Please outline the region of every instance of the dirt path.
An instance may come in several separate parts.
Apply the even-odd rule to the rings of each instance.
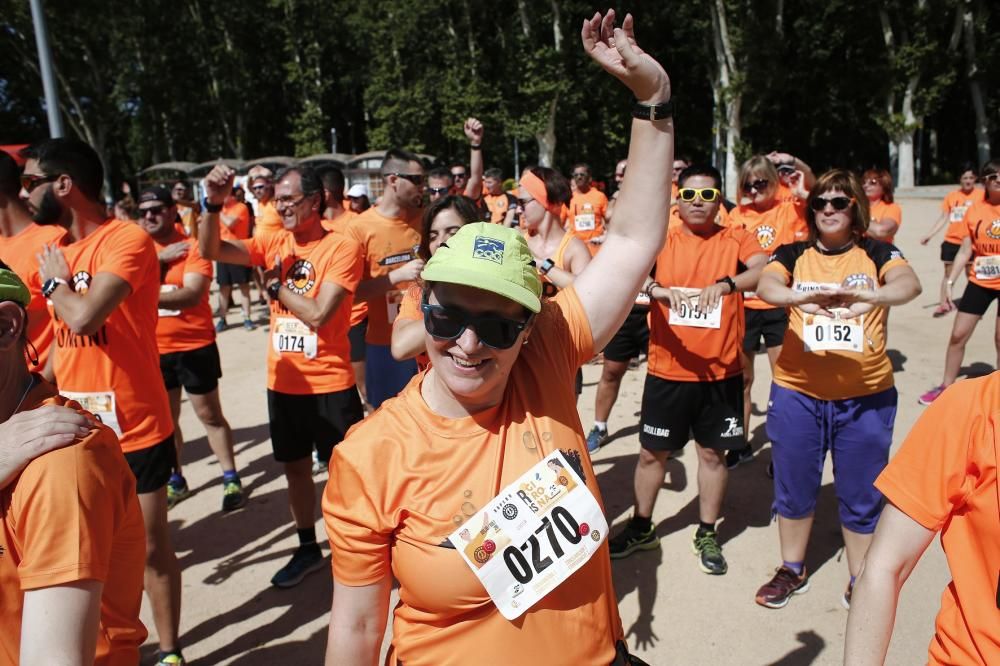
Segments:
[[[689,450],[673,465],[653,516],[663,543],[660,551],[644,552],[614,564],[615,585],[630,646],[652,664],[840,664],[847,616],[839,601],[848,577],[828,468],[807,563],[812,574],[811,591],[794,599],[784,610],[766,610],[754,604],[753,595],[779,562],[777,528],[770,521],[771,483],[764,473],[770,453],[766,447],[753,462],[732,472],[720,532],[730,567],[728,575],[714,578],[700,573],[689,545],[697,520],[696,456]],[[234,329],[220,335],[223,364],[222,397],[227,416],[236,432],[238,464],[251,500],[243,511],[221,515],[220,471],[208,449],[203,430],[186,404],[181,423],[188,440],[185,473],[195,495],[172,510],[169,517],[184,574],[183,643],[185,656],[190,664],[322,664],[331,596],[331,578],[324,572],[314,574],[295,590],[272,589],[268,581],[294,550],[296,539],[290,522],[280,468],[271,459],[267,428],[264,356],[268,341],[266,332]],[[921,412],[916,396],[939,381],[952,318],[932,319],[941,272],[937,243],[922,248],[916,239],[935,219],[939,199],[903,197],[904,225],[896,241],[921,275],[925,293],[914,302],[892,312],[889,342],[900,396],[895,441],[900,442]],[[628,373],[609,425],[613,438],[594,458],[611,523],[624,521],[631,512],[631,482],[638,446],[636,425],[645,367]],[[887,664],[924,663],[940,595],[950,576],[936,540],[905,587]],[[992,314],[970,341],[965,364],[980,373],[993,369]],[[766,439],[761,411],[766,405],[769,375],[765,356],[758,356],[751,431],[758,448]],[[584,367],[585,388],[579,404],[585,429],[591,424],[599,366]],[[154,655],[155,635],[147,605],[142,616],[152,635],[143,660]],[[317,477],[318,492],[326,477]]]

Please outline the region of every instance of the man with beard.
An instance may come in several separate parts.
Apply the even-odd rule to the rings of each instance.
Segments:
[[[30,360],[35,362],[39,372],[46,367],[53,336],[53,325],[48,313],[45,299],[41,294],[41,283],[36,255],[46,244],[59,243],[66,230],[56,225],[40,225],[33,221],[28,210],[18,196],[21,185],[19,181],[19,169],[13,158],[0,150],[0,259],[7,263],[28,287],[31,294],[31,300],[27,307],[28,320],[27,327]]]
[[[381,174],[385,189],[378,204],[351,221],[346,232],[361,245],[364,262],[362,278],[354,298],[368,305],[368,325],[366,335],[366,383],[368,403],[377,409],[383,401],[396,395],[416,372],[415,360],[395,361],[390,350],[392,325],[404,293],[411,283],[420,276],[424,263],[416,254],[421,240],[420,219],[423,205],[425,178],[423,165],[417,155],[397,148],[386,152],[381,168]]]
[[[57,224],[67,230],[64,246],[46,245],[38,256],[43,296],[49,300],[55,335],[54,372],[61,394],[78,402],[115,432],[134,476],[145,525],[146,543],[145,585],[160,642],[160,663],[183,664],[178,640],[181,597],[181,573],[169,535],[166,486],[176,458],[168,400],[159,369],[156,335],[159,267],[152,239],[134,223],[106,219],[101,196],[104,169],[96,152],[82,140],[59,138],[40,141],[21,152],[26,161],[21,193],[38,224]]]

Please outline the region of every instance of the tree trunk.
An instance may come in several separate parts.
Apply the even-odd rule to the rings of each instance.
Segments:
[[[557,139],[555,129],[555,119],[559,96],[558,92],[550,102],[549,106],[548,119],[544,131],[536,133],[535,137],[538,147],[538,162],[539,166],[551,167],[553,165]]]
[[[970,94],[975,115],[975,131],[978,161],[979,165],[985,164],[991,157],[991,149],[987,116],[982,89],[980,84],[975,41],[974,14],[976,10],[983,11],[980,3],[973,4],[970,0],[966,0],[967,10],[963,15],[963,30],[965,38],[965,56]]]
[[[904,123],[904,128],[895,138],[898,153],[896,186],[902,188],[911,188],[915,186],[914,155],[914,128],[917,124],[917,119],[913,110],[913,100],[919,78],[915,76],[908,81],[902,104],[902,111]]]
[[[714,37],[714,45],[717,64],[716,88],[713,92],[717,105],[716,119],[724,119],[725,145],[725,166],[724,179],[726,196],[732,200],[736,199],[738,192],[737,180],[739,164],[737,163],[742,127],[741,112],[742,92],[733,85],[738,71],[736,59],[729,33],[724,0],[714,0],[710,5]]]

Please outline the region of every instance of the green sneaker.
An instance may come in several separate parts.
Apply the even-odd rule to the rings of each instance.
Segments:
[[[242,488],[241,482],[237,479],[224,482],[222,510],[226,512],[233,511],[244,506],[246,502],[246,498]]]
[[[646,531],[642,531],[637,525],[633,516],[619,534],[609,540],[610,559],[622,559],[639,550],[652,550],[659,547],[659,539],[655,532],[655,527],[651,525]]]
[[[703,531],[699,528],[692,542],[692,551],[699,556],[699,566],[704,573],[712,575],[723,575],[728,571],[728,565],[723,555],[716,531]]]
[[[183,657],[179,653],[174,652],[166,654],[161,654],[157,663],[157,666],[182,666],[186,663]]]
[[[167,483],[167,504],[169,510],[177,504],[191,496],[191,492],[185,480],[181,478],[180,482],[173,481]]]

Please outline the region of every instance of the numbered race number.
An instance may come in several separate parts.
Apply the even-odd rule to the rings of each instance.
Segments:
[[[977,279],[984,280],[990,280],[1000,278],[1000,256],[978,256],[974,261],[974,272]]]
[[[581,213],[574,216],[574,224],[576,231],[593,231],[596,227],[596,215],[593,213]]]
[[[448,538],[481,582],[502,615],[509,620],[516,619],[557,587],[592,557],[607,537],[608,525],[596,499],[560,452],[556,450],[506,488]]]
[[[117,417],[115,392],[110,390],[94,392],[76,392],[60,390],[61,395],[80,404],[83,409],[92,413],[105,425],[113,429],[120,439],[123,434]]]
[[[817,314],[805,314],[803,321],[803,334],[804,348],[806,352],[832,351],[845,351],[861,353],[863,348],[864,332],[864,316],[846,319],[832,318]]]
[[[721,313],[724,296],[711,311],[705,312],[698,310],[698,294],[700,290],[687,288],[671,287],[688,295],[693,307],[689,307],[682,303],[679,308],[670,308],[668,322],[672,326],[683,326],[719,329],[721,324]]]
[[[307,359],[314,359],[317,354],[317,335],[304,323],[296,318],[286,317],[278,317],[272,331],[272,344],[275,351],[280,354],[290,354],[294,353],[301,354]]]
[[[181,315],[181,310],[176,310],[159,308],[158,313],[159,317],[176,317]],[[172,284],[161,284],[160,291],[161,294],[178,290],[179,286]]]
[[[950,212],[949,221],[952,223],[956,223],[961,222],[964,218],[966,212],[971,205],[972,204],[966,204],[953,207]]]

